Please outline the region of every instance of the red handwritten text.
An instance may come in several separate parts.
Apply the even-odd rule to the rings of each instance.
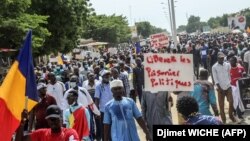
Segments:
[[[175,56],[171,56],[167,58],[162,58],[164,57],[158,56],[156,53],[155,55],[149,56],[145,59],[148,61],[146,62],[150,64],[155,63],[159,63],[157,62],[162,63],[176,63],[177,61]]]
[[[180,71],[179,70],[175,71],[170,69],[166,70],[153,70],[149,67],[147,67],[145,68],[148,74],[148,77],[152,77],[157,76],[157,77],[162,76],[170,76],[179,77],[180,73]]]

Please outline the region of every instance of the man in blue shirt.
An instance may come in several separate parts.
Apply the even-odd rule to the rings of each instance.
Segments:
[[[113,80],[110,85],[114,97],[111,101],[107,103],[105,107],[104,118],[103,122],[104,124],[104,141],[108,141],[110,133],[110,127],[111,129],[111,137],[112,141],[140,141],[137,131],[136,125],[134,119],[135,118],[140,126],[143,130],[146,135],[146,140],[149,141],[151,140],[148,128],[146,126],[141,114],[138,109],[135,103],[131,98],[123,97],[124,93],[124,91],[123,84],[121,80]]]
[[[195,98],[198,104],[199,108],[199,113],[203,114],[204,115],[212,115],[212,113],[210,111],[210,104],[212,108],[215,116],[219,116],[218,108],[217,106],[215,92],[214,87],[212,83],[208,81],[209,72],[205,69],[201,69],[200,72],[200,78],[194,82],[194,91],[193,91],[189,93],[190,95],[191,96]]]
[[[201,44],[201,53],[200,51],[201,55],[201,60],[204,68],[207,69],[208,69],[207,58],[208,60],[208,48],[203,41]]]
[[[103,133],[103,125],[102,120],[103,122],[104,112],[105,104],[107,104],[113,98],[109,82],[110,80],[110,72],[106,70],[104,70],[101,75],[102,77],[102,82],[96,85],[95,94],[95,103],[99,110],[100,110],[101,114],[101,119],[97,120],[96,119],[97,129],[96,128],[97,136],[97,140],[100,140],[100,135],[103,141],[104,136]]]

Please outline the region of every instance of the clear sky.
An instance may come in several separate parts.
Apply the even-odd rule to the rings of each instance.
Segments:
[[[152,25],[166,29],[170,30],[169,19],[164,12],[168,14],[168,10],[163,8],[164,7],[168,8],[167,4],[161,4],[162,2],[167,3],[168,0],[89,0],[93,5],[92,7],[94,8],[97,14],[105,14],[110,15],[114,14],[126,16],[128,20],[130,25],[135,22],[144,21],[149,21]],[[240,11],[242,9],[250,7],[250,0],[176,0],[175,4],[176,22],[177,26],[182,25],[187,23],[187,17],[191,15],[200,16],[202,21],[207,21],[211,17],[220,16],[226,13],[232,13]]]

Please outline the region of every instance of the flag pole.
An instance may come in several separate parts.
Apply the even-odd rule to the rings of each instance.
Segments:
[[[28,110],[28,96],[25,96],[25,110]]]

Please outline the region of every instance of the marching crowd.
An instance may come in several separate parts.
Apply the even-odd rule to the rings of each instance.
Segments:
[[[191,36],[188,35],[180,37],[180,43],[175,48],[171,41],[169,46],[158,49],[152,49],[149,47],[141,47],[140,53],[136,53],[132,46],[121,50],[117,54],[111,55],[106,52],[102,52],[100,58],[85,57],[84,61],[74,60],[61,66],[54,63],[40,64],[36,67],[37,85],[37,89],[40,99],[39,103],[29,112],[24,110],[22,114],[22,120],[20,126],[16,132],[15,141],[22,141],[26,140],[37,141],[65,141],[72,141],[76,140],[91,141],[96,140],[111,141],[140,141],[137,131],[135,120],[142,129],[145,134],[147,140],[152,140],[153,132],[153,125],[157,124],[166,125],[173,125],[171,112],[171,108],[174,104],[171,94],[176,94],[177,96],[176,108],[177,106],[179,124],[196,125],[220,125],[228,123],[225,114],[225,96],[229,104],[229,118],[234,123],[238,123],[243,120],[244,108],[240,95],[238,80],[249,75],[250,57],[250,39],[240,34],[212,34],[214,35]],[[193,54],[194,70],[194,78],[194,90],[190,92],[181,91],[175,92],[162,91],[154,93],[148,91],[144,91],[144,75],[143,54],[148,52],[157,53],[178,53]],[[213,82],[207,81],[210,75],[212,78]],[[209,109],[211,105],[213,112]],[[203,69],[198,68],[203,65]],[[138,108],[136,103],[140,103]],[[219,107],[217,104],[217,97],[218,101]]]

